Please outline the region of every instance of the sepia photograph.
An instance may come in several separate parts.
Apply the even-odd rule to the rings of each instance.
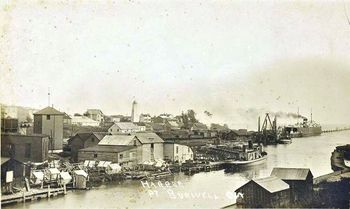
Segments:
[[[85,0],[0,0],[0,47],[1,209],[197,209],[276,208],[323,208],[350,209],[350,0]]]

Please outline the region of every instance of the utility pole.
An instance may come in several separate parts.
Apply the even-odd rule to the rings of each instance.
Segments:
[[[48,106],[50,106],[50,87],[48,87]]]

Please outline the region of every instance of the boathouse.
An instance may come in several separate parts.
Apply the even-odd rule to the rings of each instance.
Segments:
[[[81,149],[91,147],[97,145],[107,133],[102,132],[100,133],[92,132],[89,132],[85,133],[78,133],[72,137],[68,140],[68,144],[71,150],[71,157],[74,162],[77,162],[78,160],[78,151]]]
[[[312,198],[313,186],[313,175],[310,170],[311,169],[305,168],[274,168],[272,171],[271,176],[275,176],[279,178],[285,182],[290,186],[291,197],[291,201],[296,204],[300,203],[304,205],[310,202]]]
[[[290,203],[290,194],[289,185],[280,179],[274,176],[269,176],[269,177],[251,180],[234,191],[238,194],[243,194],[243,207],[248,208],[276,208],[288,207]]]

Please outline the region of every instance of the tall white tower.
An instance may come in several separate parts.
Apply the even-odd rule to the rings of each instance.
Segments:
[[[137,102],[134,100],[132,104],[131,120],[131,122],[139,122],[139,116],[137,110]]]

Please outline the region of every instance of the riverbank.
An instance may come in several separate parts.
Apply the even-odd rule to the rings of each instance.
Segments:
[[[207,208],[220,208],[225,206],[234,204],[236,199],[234,190],[245,184],[248,180],[255,178],[261,178],[269,176],[274,167],[299,167],[310,168],[316,178],[324,175],[333,172],[330,165],[330,154],[336,146],[348,143],[350,135],[350,131],[335,132],[313,137],[298,138],[294,139],[292,144],[284,145],[273,145],[265,147],[268,157],[266,163],[261,165],[250,167],[227,173],[222,170],[207,172],[201,172],[186,176],[183,172],[175,173],[159,181],[173,181],[182,183],[181,187],[172,188],[173,193],[185,194],[188,192],[205,192],[210,194],[214,194],[220,199],[187,199],[179,197],[173,200],[164,189],[158,189],[159,197],[150,197],[149,191],[143,188],[140,180],[134,180],[128,179],[121,181],[114,181],[106,182],[88,191],[76,190],[68,190],[66,195],[61,195],[53,198],[36,201],[26,202],[25,209],[69,208],[83,209],[88,208],[94,209],[101,208],[111,208],[111,202],[115,203],[113,206],[121,208],[183,208],[194,208],[198,209]],[[20,203],[3,206],[7,209],[15,209],[25,207]],[[151,182],[158,182],[158,179]]]

